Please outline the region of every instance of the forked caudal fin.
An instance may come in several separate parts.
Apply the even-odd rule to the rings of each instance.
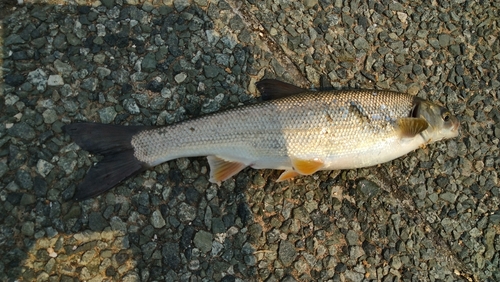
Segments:
[[[124,126],[82,122],[84,123],[75,123],[63,126],[63,130],[84,150],[88,151],[93,154],[103,155],[103,159],[95,165],[90,168],[82,183],[78,186],[74,196],[74,200],[81,201],[96,196],[110,189],[119,183],[139,172],[148,168],[148,165],[136,159],[134,155],[134,149],[131,144],[132,137],[141,131],[148,129],[148,126]]]

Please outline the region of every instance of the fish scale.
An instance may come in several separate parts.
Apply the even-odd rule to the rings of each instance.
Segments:
[[[64,131],[80,146],[91,153],[103,155],[103,159],[90,169],[83,181],[76,190],[75,199],[83,200],[104,192],[136,173],[167,161],[183,157],[206,156],[210,167],[210,181],[219,184],[247,167],[259,169],[279,169],[284,171],[276,181],[282,181],[301,175],[310,175],[320,170],[347,169],[371,166],[395,159],[426,144],[458,136],[459,122],[446,109],[430,102],[405,94],[387,91],[369,90],[353,90],[313,92],[277,80],[263,80],[256,84],[265,102],[236,108],[211,114],[171,125],[159,127],[109,125],[94,123],[76,123],[63,126]]]
[[[407,117],[413,108],[413,96],[393,92],[369,90],[371,91],[348,91],[310,92],[281,99],[269,101],[241,108],[236,108],[220,113],[216,113],[163,128],[144,131],[134,137],[132,143],[136,149],[135,155],[139,160],[153,165],[183,156],[188,157],[196,156],[228,154],[229,148],[234,149],[234,156],[230,153],[224,159],[231,161],[240,159],[243,149],[248,159],[258,158],[263,155],[280,158],[285,158],[291,155],[318,154],[318,158],[360,151],[378,140],[394,134],[394,122],[399,117]],[[352,143],[364,140],[353,148]],[[372,115],[381,117],[373,119]],[[385,105],[383,110],[380,104]]]

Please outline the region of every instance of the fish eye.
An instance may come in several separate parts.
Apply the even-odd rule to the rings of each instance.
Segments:
[[[450,112],[445,112],[442,114],[442,118],[444,122],[448,122],[450,120],[451,116]]]

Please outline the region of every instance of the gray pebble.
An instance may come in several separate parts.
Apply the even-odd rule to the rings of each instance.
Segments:
[[[163,227],[167,224],[166,223],[160,211],[159,210],[155,210],[152,214],[150,218],[150,222],[153,226],[154,227],[158,229]]]
[[[141,63],[142,70],[146,72],[150,72],[155,71],[157,63],[154,54],[150,53],[144,57],[144,58]]]
[[[47,85],[50,86],[59,86],[64,85],[64,82],[63,78],[59,75],[50,75],[47,81]]]
[[[124,99],[123,104],[123,108],[128,112],[131,114],[132,114],[136,115],[140,113],[140,110],[137,104],[134,99]]]
[[[30,174],[28,171],[21,169],[16,172],[16,178],[17,182],[23,190],[24,189],[32,189],[33,185],[33,182]]]
[[[38,91],[45,91],[48,79],[48,77],[46,73],[42,69],[38,69],[28,73],[27,79],[30,83],[34,85]]]
[[[89,214],[88,222],[89,228],[94,231],[102,231],[106,226],[107,228],[108,224],[107,220],[103,217],[101,213],[97,212],[93,212]]]
[[[204,73],[207,78],[214,78],[218,76],[219,74],[224,72],[217,66],[211,65],[207,65],[203,67]]]
[[[354,246],[352,245],[356,245],[360,244],[358,242],[359,238],[358,234],[354,231],[353,230],[349,230],[346,235],[346,239],[349,245]]]
[[[279,245],[278,256],[279,260],[280,259],[284,266],[290,266],[295,259],[295,258],[297,254],[295,248],[295,247],[291,242],[286,240],[282,240]]]
[[[24,140],[31,140],[35,138],[36,134],[34,130],[31,126],[24,122],[20,122],[15,124],[10,128],[8,130],[9,135],[10,135],[14,137],[20,138]]]
[[[178,217],[180,221],[185,222],[194,220],[196,217],[196,208],[195,208],[192,206],[185,203],[181,203],[179,206],[178,213]]]
[[[193,241],[194,245],[203,253],[205,253],[209,252],[212,248],[212,239],[213,241],[212,233],[207,232],[203,230],[201,230],[196,233],[194,238]]]
[[[174,77],[174,79],[177,83],[181,83],[185,81],[187,77],[186,73],[182,72],[178,74]]]
[[[21,200],[20,204],[23,206],[27,206],[35,203],[36,201],[36,197],[34,195],[25,193],[22,197]]]
[[[454,193],[450,192],[445,192],[441,194],[440,193],[440,198],[450,203],[454,203],[456,200],[458,196]]]
[[[89,77],[91,78],[88,78],[84,79],[82,85],[81,83],[81,88],[92,92],[96,90],[98,81],[97,78]]]
[[[104,123],[108,124],[114,121],[115,117],[116,117],[117,113],[114,108],[115,107],[107,107],[99,110],[98,111],[101,122]]]
[[[53,109],[47,109],[42,113],[43,119],[44,117],[44,122],[47,124],[51,124],[55,122],[59,118],[56,111]]]
[[[28,222],[24,222],[21,228],[21,230],[22,234],[28,237],[32,237],[34,234],[35,229],[34,231],[35,224],[33,222],[27,221]]]

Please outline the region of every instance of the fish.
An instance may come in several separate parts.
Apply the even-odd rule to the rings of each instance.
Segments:
[[[322,170],[338,170],[368,167],[391,161],[430,143],[459,136],[460,121],[447,108],[408,94],[382,90],[347,90],[313,91],[274,79],[265,79],[255,83],[263,101],[259,103],[237,107],[164,126],[132,126],[79,122],[64,125],[63,130],[80,148],[103,158],[89,169],[83,180],[77,187],[73,199],[78,200],[89,199],[107,191],[131,176],[165,162],[183,157],[207,157],[210,170],[209,181],[219,185],[247,167],[258,169],[274,169],[283,171],[276,181],[284,181],[303,175],[310,175]]]

